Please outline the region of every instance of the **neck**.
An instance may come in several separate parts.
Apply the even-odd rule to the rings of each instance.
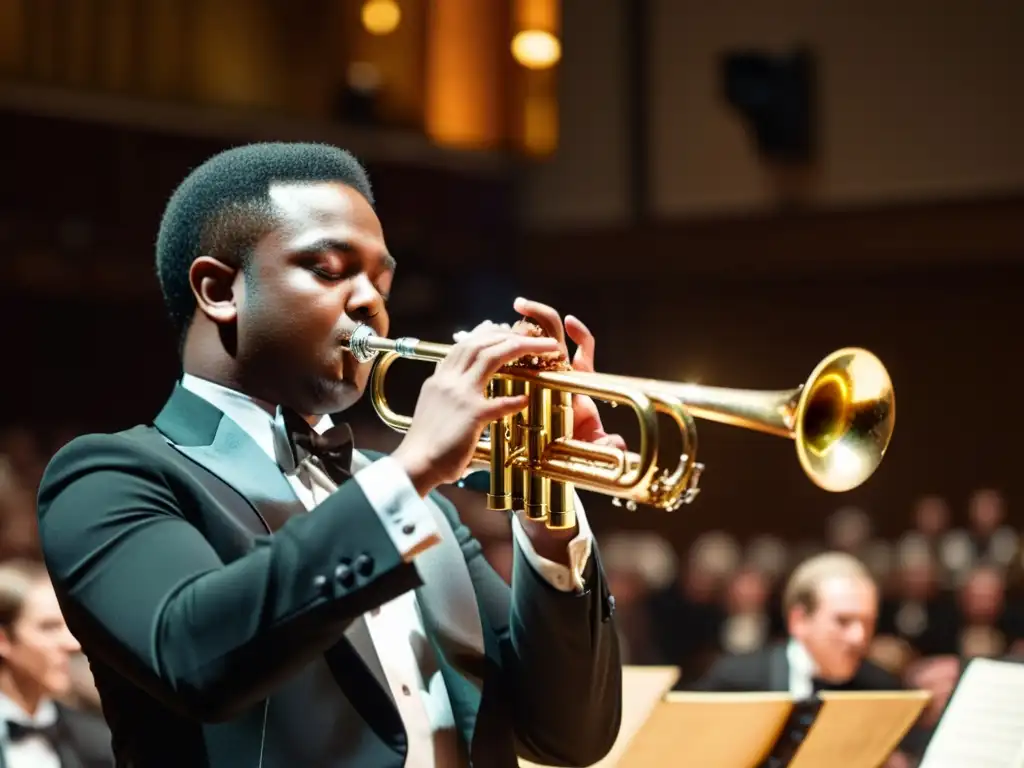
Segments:
[[[182,352],[182,366],[185,373],[214,383],[257,400],[274,410],[281,401],[279,394],[259,381],[259,377],[248,376],[235,358],[226,351],[216,335],[216,329],[205,323],[195,321],[189,331]]]
[[[182,368],[185,374],[217,384],[227,389],[243,394],[272,415],[276,410],[279,399],[269,392],[261,392],[259,387],[248,385],[244,379],[232,373],[225,373],[223,369],[213,366],[204,366],[186,361]],[[321,417],[307,414],[299,414],[310,426],[315,426],[319,421]]]
[[[268,370],[266,366],[240,364],[239,360],[228,351],[217,334],[217,329],[209,324],[197,320],[189,330],[182,352],[183,371],[193,376],[207,380],[250,397],[274,411],[278,405],[289,403],[289,399],[282,390],[271,383],[276,379],[280,371]],[[313,427],[319,422],[320,416],[301,412],[302,418]]]
[[[13,671],[5,665],[0,667],[0,692],[12,701],[30,717],[35,715],[41,703],[47,698],[45,690],[39,683],[29,680],[19,679]]]

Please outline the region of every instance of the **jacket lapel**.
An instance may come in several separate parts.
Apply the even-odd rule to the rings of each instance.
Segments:
[[[436,491],[424,499],[441,535],[441,542],[416,557],[416,566],[423,584],[416,590],[417,604],[425,632],[434,652],[449,696],[456,725],[467,745],[471,745],[482,698],[487,655],[489,650],[486,645],[481,612],[473,582],[454,528],[460,524],[455,508],[450,501]],[[381,458],[383,454],[371,451],[361,451],[362,457],[372,462]]]
[[[426,500],[441,533],[441,542],[417,557],[417,566],[423,583],[416,591],[417,602],[427,636],[433,648],[449,696],[456,725],[468,746],[472,743],[484,685],[486,650],[479,605],[465,559],[452,527],[441,506],[447,502],[436,494],[431,494]]]
[[[307,512],[278,466],[245,431],[211,404],[179,385],[154,423],[178,451],[228,484],[251,505],[270,533],[276,532],[290,517]]]
[[[291,518],[308,512],[279,467],[242,428],[207,401],[178,385],[154,424],[176,450],[222,480],[239,494],[250,506],[268,533],[273,534]],[[368,636],[363,619],[356,619],[346,632],[348,644],[390,698],[390,690],[379,659]]]

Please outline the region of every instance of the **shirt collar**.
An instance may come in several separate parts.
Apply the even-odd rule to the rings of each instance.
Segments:
[[[804,646],[800,642],[795,639],[790,639],[787,645],[786,653],[791,672],[806,677],[806,679],[811,680],[817,675],[817,666],[813,659]]]
[[[278,416],[278,408],[272,404],[208,380],[185,373],[181,381],[182,387],[209,402],[244,430],[271,459],[282,466],[290,466],[291,459],[285,460],[284,447],[288,444],[282,421]],[[325,414],[312,429],[321,434],[333,426],[332,418]]]
[[[7,722],[12,721],[26,726],[45,727],[52,725],[58,720],[58,714],[55,703],[49,699],[42,700],[33,715],[27,714],[24,710],[5,694],[0,693],[0,736],[6,740],[7,736]]]

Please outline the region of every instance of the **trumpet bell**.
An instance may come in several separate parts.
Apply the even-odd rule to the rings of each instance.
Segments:
[[[800,390],[792,418],[798,459],[806,475],[822,489],[834,492],[848,491],[864,483],[879,466],[890,443],[895,423],[895,397],[892,382],[884,365],[872,352],[860,348],[844,348],[834,352],[821,361]]]

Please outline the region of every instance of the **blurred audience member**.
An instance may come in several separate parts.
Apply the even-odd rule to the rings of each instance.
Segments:
[[[0,561],[11,558],[39,559],[39,545],[34,493],[32,487],[27,485],[17,471],[15,464],[0,453]]]
[[[902,678],[905,671],[914,658],[915,654],[913,647],[904,639],[890,635],[878,634],[873,638],[866,658],[896,678]]]
[[[981,489],[972,494],[968,503],[968,529],[953,529],[942,541],[942,562],[950,574],[952,583],[957,586],[961,585],[973,569],[980,566],[992,566],[1004,570],[1014,562],[1019,552],[1019,538],[1017,532],[1004,523],[1005,507],[1002,495],[997,491],[990,489]]]
[[[42,565],[26,561],[11,561],[0,566],[0,747],[5,768],[99,768],[113,765],[109,731],[101,716],[72,709],[57,701],[72,692],[71,659],[81,649],[67,628],[48,576]]]
[[[906,671],[904,678],[908,688],[929,691],[931,697],[919,720],[919,725],[932,728],[937,724],[959,679],[961,671],[961,662],[957,656],[946,655],[926,658],[912,663]]]
[[[697,539],[691,548],[688,560],[680,571],[674,584],[652,594],[648,612],[653,616],[652,639],[662,663],[679,666],[681,671],[680,681],[691,681],[699,676],[720,652],[720,632],[725,613],[721,600],[725,583],[740,562],[740,549],[733,538],[721,532],[712,532]]]
[[[6,456],[11,463],[15,474],[26,487],[34,490],[38,485],[46,465],[47,457],[42,449],[38,438],[31,430],[21,427],[13,427],[0,432],[0,456]]]
[[[900,561],[894,574],[891,594],[883,601],[878,631],[908,641],[919,654],[953,653],[956,649],[957,617],[955,601],[941,589],[938,564],[929,548],[914,549],[902,547]]]
[[[785,543],[780,537],[769,535],[761,535],[752,539],[747,548],[746,561],[749,566],[757,570],[765,577],[772,588],[784,577],[789,565],[789,552]]]
[[[692,688],[704,691],[785,691],[798,698],[809,698],[824,690],[897,690],[903,687],[898,678],[868,658],[875,635],[879,598],[877,587],[865,565],[847,552],[829,552],[805,561],[795,569],[786,586],[783,597],[789,640],[749,653],[724,655]],[[924,734],[914,729],[888,763],[889,768],[909,765],[909,754],[919,754],[923,748]]]
[[[969,528],[975,555],[975,562],[1005,568],[1016,559],[1019,549],[1019,536],[1013,528],[1005,524],[1005,504],[1001,493],[992,489],[981,489],[972,494],[968,506]]]
[[[930,494],[920,498],[914,507],[914,524],[915,530],[925,541],[936,545],[949,530],[951,522],[951,517],[949,507],[945,499],[938,495]],[[934,555],[937,550],[933,550]]]
[[[733,575],[727,588],[725,600],[725,617],[722,629],[720,643],[725,652],[733,654],[755,651],[764,647],[770,641],[772,624],[769,608],[769,582],[762,572],[751,567],[744,567]]]
[[[862,556],[871,538],[872,529],[870,519],[866,512],[858,507],[843,507],[828,518],[826,529],[826,546],[833,551],[845,552],[858,557]]]
[[[794,571],[785,588],[783,603],[789,637],[787,642],[774,644],[752,653],[723,656],[695,686],[701,690],[732,691],[787,691],[802,699],[820,690],[888,690],[901,688],[896,678],[866,659],[874,634],[878,611],[878,590],[865,565],[848,553],[832,552],[820,555],[802,563]]]
[[[1000,656],[1008,647],[1008,625],[1012,622],[1005,610],[1005,585],[1002,573],[994,567],[983,566],[975,569],[968,575],[959,593],[959,608],[960,612],[958,646],[957,651],[961,657],[968,658],[976,656]]]
[[[601,539],[602,560],[611,592],[615,596],[622,657],[626,664],[650,664],[658,662],[658,655],[651,632],[651,624],[660,620],[659,616],[650,614],[648,607],[651,594],[664,589],[675,581],[678,565],[673,548],[660,536],[652,533],[620,532]]]

